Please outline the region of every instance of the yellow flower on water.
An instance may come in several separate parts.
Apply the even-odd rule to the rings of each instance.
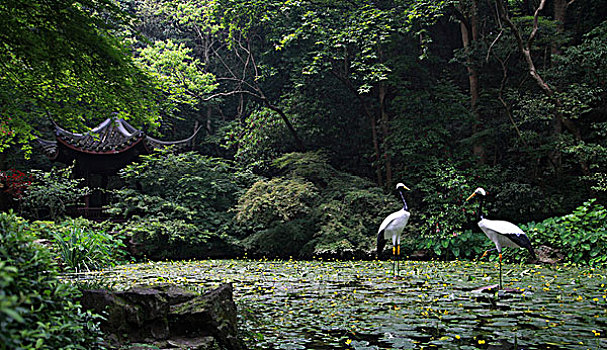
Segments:
[[[347,339],[345,343],[347,344],[345,345],[350,345],[352,341],[351,339]]]
[[[459,340],[460,338],[461,340],[461,336],[459,335],[455,335],[455,338]]]
[[[485,344],[485,340],[478,340],[478,344]]]

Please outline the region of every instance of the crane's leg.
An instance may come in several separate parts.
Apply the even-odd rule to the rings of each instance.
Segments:
[[[397,240],[396,244],[397,248],[397,276],[400,276],[400,235],[399,235],[396,240]]]
[[[497,249],[498,248],[494,248],[492,249],[486,250],[483,254],[480,259],[484,258],[489,252]]]
[[[396,234],[392,234],[393,258],[394,258],[393,265],[393,274],[395,277],[398,276],[398,238]]]
[[[400,241],[397,245],[397,276],[400,276]]]
[[[502,255],[500,251],[499,256],[499,288],[500,290],[503,289],[502,286]]]
[[[396,276],[396,246],[393,245],[392,248],[392,275],[395,276]]]

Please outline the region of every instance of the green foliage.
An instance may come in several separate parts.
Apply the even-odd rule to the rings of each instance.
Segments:
[[[484,251],[492,248],[493,244],[482,231],[478,230],[474,231],[466,230],[462,233],[456,233],[436,239],[438,237],[425,237],[417,236],[405,237],[401,248],[404,256],[408,256],[420,251],[427,252],[427,257],[431,257],[446,261],[453,260],[472,260],[480,258]]]
[[[248,256],[258,256],[287,258],[294,257],[300,258],[309,257],[314,253],[309,249],[304,248],[314,237],[314,233],[317,227],[313,216],[301,219],[295,219],[267,226],[267,228],[259,229],[249,236],[245,237],[239,244],[245,248]]]
[[[47,172],[39,170],[31,170],[31,183],[26,193],[21,200],[21,211],[23,215],[29,218],[40,219],[49,219],[54,220],[64,215],[68,206],[77,204],[85,195],[89,193],[89,189],[85,187],[79,187],[82,180],[70,178],[72,167],[54,168]]]
[[[257,182],[242,196],[236,209],[237,213],[236,219],[242,223],[246,223],[255,227],[267,227],[276,221],[285,222],[304,217],[312,212],[312,207],[318,196],[317,190],[313,183],[308,182],[304,179],[291,179],[279,177],[269,181],[261,180]]]
[[[473,182],[474,178],[457,169],[454,164],[437,162],[426,167],[426,176],[417,186],[423,194],[421,214],[419,218],[426,226],[421,228],[419,235],[423,237],[432,237],[440,241],[451,236],[461,234],[464,226],[474,218],[471,204],[464,201],[472,193],[475,188],[481,185]]]
[[[63,270],[80,272],[112,266],[130,260],[124,243],[125,237],[114,230],[113,224],[106,222],[99,223],[82,218],[75,218],[58,222],[48,221],[34,221],[28,225],[28,229],[38,240],[51,242],[48,246],[55,259]]]
[[[197,59],[193,57],[192,50],[182,43],[178,44],[170,39],[166,41],[157,41],[150,45],[139,50],[136,62],[153,77],[157,89],[161,91],[167,98],[173,110],[181,105],[185,105],[196,106],[205,95],[213,91],[218,86],[215,82],[213,74],[204,72],[203,64]]]
[[[315,256],[370,256],[375,244],[375,234],[380,214],[390,213],[389,199],[368,181],[337,170],[328,164],[326,157],[321,152],[309,152],[305,153],[288,153],[274,162],[274,168],[282,175],[271,180],[260,180],[249,189],[240,199],[236,209],[238,222],[254,232],[242,242],[252,255],[308,257]]]
[[[572,111],[571,118],[588,125],[588,132],[583,142],[579,142],[567,144],[566,150],[567,154],[572,156],[579,161],[585,162],[588,166],[590,174],[585,178],[591,182],[594,191],[603,191],[607,189],[604,170],[607,165],[607,121],[601,117],[600,106],[604,106],[607,95],[607,72],[604,68],[607,64],[607,21],[603,21],[600,25],[585,34],[580,45],[568,47],[564,54],[558,58],[561,69],[554,72],[555,76],[567,87],[563,96],[568,103],[565,108]],[[570,82],[575,76],[575,83]]]
[[[344,186],[343,192],[325,200],[320,206],[319,221],[320,226],[315,240],[310,243],[314,245],[313,255],[321,256],[349,256],[368,257],[376,248],[376,234],[382,217],[399,208],[397,204],[377,188],[369,187],[357,189]],[[412,234],[410,227],[404,234]]]
[[[117,262],[126,260],[124,248],[125,246],[121,236],[115,236],[105,232],[97,225],[84,219],[71,219],[63,222],[59,225],[56,225],[52,234],[61,262],[64,266],[77,272],[94,270],[115,265]]]
[[[236,160],[246,166],[263,171],[267,171],[271,166],[272,161],[279,156],[286,147],[284,141],[286,133],[286,128],[276,113],[266,108],[253,111],[244,121],[243,125],[233,128],[227,136],[227,143],[228,147],[234,145],[238,147],[235,156]],[[282,139],[279,135],[283,135]]]
[[[607,264],[607,245],[605,238],[607,231],[607,209],[593,199],[589,199],[571,213],[560,217],[549,218],[537,223],[531,222],[521,226],[530,238],[532,245],[537,248],[542,244],[560,250],[566,262],[594,265]],[[516,261],[522,261],[526,260],[526,255],[511,249],[504,256]]]
[[[49,116],[63,126],[75,126],[83,129],[86,122],[102,120],[114,112],[138,122],[148,121],[154,123],[158,117],[153,91],[149,89],[149,78],[133,64],[130,53],[117,36],[121,34],[129,20],[114,1],[106,0],[85,0],[77,2],[62,0],[35,3],[21,0],[0,3],[0,63],[2,70],[0,77],[0,112],[3,129],[9,129],[11,133],[0,137],[0,153],[11,146],[20,146],[28,158],[32,150],[30,143],[36,135],[38,127],[48,122]]]
[[[46,249],[34,242],[35,237],[29,230],[26,222],[11,213],[0,213],[0,344],[7,349],[102,349],[98,322],[100,317],[83,310],[75,300],[79,294],[78,290],[73,286],[59,282],[57,274],[57,268]]]
[[[465,105],[466,99],[454,83],[448,79],[443,78],[426,86],[418,86],[414,89],[409,88],[393,100],[398,114],[391,123],[394,133],[388,138],[387,143],[394,157],[394,162],[400,170],[401,176],[408,179],[417,176],[422,180],[425,176],[424,166],[433,166],[434,162],[440,162],[470,151],[467,147],[462,149],[463,144],[456,141],[469,134],[467,130],[463,130],[462,126],[472,121],[471,116]],[[412,62],[403,62],[404,67],[398,67],[402,74],[415,74],[422,67]]]
[[[121,232],[132,238],[141,254],[145,254],[150,258],[178,258],[201,257],[210,240],[224,240],[223,235],[230,233],[232,221],[234,214],[228,210],[235,205],[243,187],[255,180],[249,172],[242,172],[230,162],[223,159],[202,156],[193,152],[173,154],[170,149],[147,156],[143,156],[140,162],[130,165],[121,171],[120,175],[126,183],[126,187],[115,192],[111,213],[128,218],[128,222],[121,228]]]

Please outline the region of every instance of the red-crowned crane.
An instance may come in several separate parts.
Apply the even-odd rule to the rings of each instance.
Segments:
[[[482,188],[478,187],[466,200],[467,201],[478,195],[479,201],[478,214],[479,220],[478,225],[491,241],[495,244],[496,248],[485,251],[482,257],[486,256],[489,251],[493,250],[497,250],[499,254],[499,271],[500,282],[499,286],[502,290],[502,247],[525,248],[530,252],[533,259],[537,259],[529,239],[522,229],[514,224],[507,221],[497,220],[491,220],[484,218],[482,212],[484,199],[486,195],[486,191]]]
[[[410,190],[402,183],[398,183],[395,188],[399,193],[403,203],[403,207],[402,209],[391,214],[384,219],[379,228],[377,238],[377,257],[379,257],[385,245],[387,240],[392,239],[392,253],[394,258],[393,267],[393,273],[398,276],[399,272],[398,259],[400,255],[400,243],[401,235],[409,219],[410,215],[407,204],[404,197],[404,190]]]

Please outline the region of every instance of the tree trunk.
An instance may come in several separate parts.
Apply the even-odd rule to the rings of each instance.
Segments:
[[[212,110],[211,106],[207,107],[206,126],[205,124],[206,134],[207,136],[212,134],[212,124],[211,122]]]
[[[479,92],[479,79],[474,60],[471,54],[471,45],[478,39],[477,10],[476,1],[470,1],[471,8],[464,10],[459,9],[461,13],[460,26],[463,47],[466,54],[466,67],[468,75],[470,96],[470,110],[475,120],[473,127],[473,133],[476,134],[482,130],[482,118],[478,110]],[[473,154],[478,158],[478,162],[482,164],[486,163],[486,156],[484,147],[480,139],[476,139],[472,147]]]
[[[360,94],[356,93],[356,95],[360,102],[366,115],[370,122],[371,131],[372,135],[372,139],[373,147],[375,155],[375,162],[376,164],[375,169],[377,181],[379,188],[384,186],[383,176],[381,171],[380,152],[379,142],[377,132],[377,124],[375,116],[371,112],[369,108]]]
[[[388,144],[387,142],[389,134],[389,118],[386,109],[385,104],[386,88],[384,83],[380,82],[379,87],[380,116],[380,121],[382,132],[383,140],[384,156],[386,176],[386,181],[385,185],[391,188],[392,182],[392,177],[391,160],[390,156],[388,152]]]

